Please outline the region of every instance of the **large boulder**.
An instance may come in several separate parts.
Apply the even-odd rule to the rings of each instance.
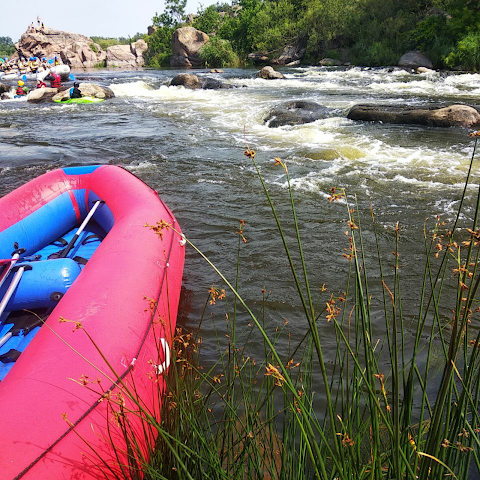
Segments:
[[[27,100],[32,103],[42,103],[49,102],[53,101],[53,97],[58,93],[58,88],[50,88],[38,88],[30,91],[27,97]]]
[[[32,56],[43,57],[61,56],[63,62],[73,68],[84,68],[91,67],[103,61],[105,54],[99,45],[94,43],[92,39],[83,35],[47,28],[43,31],[36,32],[34,31],[24,33],[16,46],[19,55],[28,58]]]
[[[425,67],[429,69],[433,69],[433,64],[430,59],[425,56],[424,54],[419,51],[411,51],[404,54],[400,59],[397,65],[404,68],[414,69],[415,71],[419,67]]]
[[[285,78],[283,74],[274,70],[272,66],[266,66],[262,68],[258,74],[259,77],[265,79],[283,79]]]
[[[233,88],[233,85],[224,83],[219,80],[209,77],[199,77],[193,74],[179,74],[172,79],[170,85],[173,86],[182,86],[189,89],[228,89]]]
[[[273,108],[265,118],[264,121],[268,127],[274,128],[287,125],[296,125],[314,122],[314,121],[326,118],[331,115],[331,110],[328,108],[314,102],[306,101],[293,101],[284,103]]]
[[[360,104],[352,107],[346,117],[352,120],[375,121],[386,123],[403,124],[415,124],[439,127],[464,127],[469,128],[480,124],[480,114],[476,109],[467,105],[452,105],[445,107],[436,107],[422,108],[381,105]]]
[[[83,96],[86,96],[103,99],[107,99],[114,98],[115,96],[112,90],[108,87],[101,86],[96,84],[88,83],[80,83],[79,88]],[[61,101],[63,97],[69,97],[69,89],[59,92],[53,96],[52,101],[59,100]]]
[[[170,62],[171,67],[195,68],[202,67],[203,63],[200,57],[200,52],[204,45],[210,40],[208,35],[192,27],[187,26],[175,30],[172,40],[172,56]]]
[[[114,45],[107,48],[106,55],[106,65],[109,67],[132,68],[137,66],[135,53],[134,55],[131,50],[130,45]]]
[[[136,58],[136,62],[137,66],[142,66],[145,64],[144,55],[147,50],[148,50],[148,46],[144,39],[140,39],[130,44],[130,49],[132,53],[133,54],[134,54]]]

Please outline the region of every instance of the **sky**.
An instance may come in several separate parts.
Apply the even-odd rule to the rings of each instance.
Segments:
[[[0,37],[10,37],[15,43],[33,21],[36,25],[37,15],[44,22],[46,27],[91,36],[117,37],[122,36],[133,36],[138,32],[145,33],[155,13],[162,13],[164,5],[164,0],[84,0],[80,2],[70,1],[59,4],[47,1],[41,2],[37,0],[24,0],[19,3],[9,0],[2,7],[2,21],[0,25]],[[204,7],[217,3],[217,0],[187,0],[186,13],[196,13],[200,4]]]

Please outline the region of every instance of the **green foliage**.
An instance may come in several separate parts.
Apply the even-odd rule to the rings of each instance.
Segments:
[[[147,65],[153,67],[164,67],[169,66],[172,53],[172,37],[173,33],[179,26],[185,15],[186,0],[166,0],[164,11],[160,14],[156,13],[152,20],[153,25],[158,29],[151,35],[145,38],[149,47],[144,56]]]
[[[375,42],[369,46],[365,46],[358,44],[351,50],[352,60],[355,65],[356,64],[374,66],[382,66],[397,65],[400,56],[390,47],[387,41]]]
[[[445,62],[448,67],[452,68],[460,66],[464,69],[479,71],[480,69],[480,33],[469,33],[459,41],[457,45],[450,54],[446,57]]]
[[[239,65],[239,59],[237,55],[233,50],[229,41],[216,37],[212,37],[210,41],[204,45],[200,53],[201,58],[205,63],[206,66],[211,67],[235,67]]]
[[[151,35],[147,37],[148,49],[144,56],[147,65],[153,67],[162,67],[169,66],[172,53],[172,36],[175,29],[176,28],[164,26],[165,27],[160,27]]]
[[[199,10],[198,14],[193,23],[193,27],[199,30],[208,34],[217,33],[219,29],[222,22],[222,18],[217,10],[215,6],[212,5],[204,10]]]
[[[229,41],[231,48],[243,62],[252,51],[261,51],[273,56],[278,55],[285,46],[299,43],[306,44],[306,54],[304,61],[314,63],[326,56],[329,50],[351,50],[351,56],[355,63],[367,65],[380,65],[395,64],[400,56],[409,50],[418,49],[427,54],[437,68],[461,62],[468,68],[476,68],[475,37],[480,31],[480,3],[476,0],[249,0],[239,0],[231,3],[219,3],[205,8],[201,7],[193,23],[194,27],[206,33]],[[155,64],[166,64],[171,40],[165,38],[171,30],[179,27],[184,17],[185,0],[167,0],[164,12],[155,16],[152,23],[161,29],[168,29],[161,33],[156,33],[149,41],[152,59],[156,57]],[[208,53],[213,58],[219,58],[213,51]]]
[[[93,36],[91,37],[94,43],[97,44],[104,50],[111,46],[118,45],[127,45],[136,41],[140,39],[144,39],[146,36],[145,34],[137,32],[133,37],[127,36],[129,37],[111,37]],[[97,52],[96,47],[92,44],[90,44],[93,51]]]
[[[98,49],[95,43],[91,43],[90,46],[91,50],[96,53],[98,53],[99,50]]]
[[[265,2],[259,10],[256,16],[252,19],[250,24],[252,47],[255,50],[270,52],[279,51],[286,45],[296,40],[299,34],[299,26],[296,9],[294,3],[290,0],[279,0],[274,2]]]
[[[154,25],[160,28],[167,27],[169,28],[174,27],[176,28],[184,19],[185,15],[186,0],[166,0],[164,10],[160,15],[156,13],[152,20],[153,24]]]
[[[0,56],[3,57],[12,55],[15,51],[15,47],[13,42],[11,38],[9,37],[0,37]]]

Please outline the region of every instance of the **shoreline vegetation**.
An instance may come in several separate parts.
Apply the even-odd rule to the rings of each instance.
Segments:
[[[476,72],[480,70],[480,4],[474,0],[407,0],[400,2],[393,0],[264,0],[235,0],[231,2],[219,2],[206,8],[201,6],[196,14],[185,14],[186,0],[166,0],[163,12],[154,14],[147,34],[138,33],[132,37],[109,38],[105,37],[93,37],[90,47],[96,54],[98,49],[131,44],[138,40],[145,40],[149,46],[145,55],[145,66],[157,68],[172,66],[172,39],[176,30],[186,26],[195,28],[208,38],[195,59],[202,67],[242,67],[252,65],[347,65],[371,67],[399,65],[400,58],[408,52],[421,52],[428,61],[429,68],[447,70]],[[0,56],[9,56],[16,50],[10,37],[0,37]],[[96,67],[106,66],[101,61]]]
[[[167,393],[162,406],[160,421],[142,411],[142,400],[129,390],[123,394],[134,399],[134,406],[126,410],[123,400],[109,399],[113,415],[124,433],[128,464],[123,464],[120,478],[175,479],[354,479],[467,479],[480,473],[480,331],[478,327],[480,275],[480,190],[473,201],[473,216],[465,215],[465,195],[476,160],[479,131],[470,134],[474,141],[469,167],[455,220],[447,226],[438,215],[426,220],[424,227],[424,262],[417,271],[418,284],[406,286],[402,279],[401,245],[409,236],[398,223],[390,239],[393,256],[384,258],[380,252],[382,226],[376,223],[373,209],[370,219],[358,218],[356,197],[333,186],[328,201],[339,206],[346,224],[338,230],[344,244],[345,288],[340,292],[329,291],[327,284],[310,285],[308,272],[313,268],[304,254],[300,214],[297,210],[287,166],[279,157],[261,167],[254,150],[248,147],[244,153],[252,162],[278,232],[285,261],[290,265],[291,287],[297,291],[306,327],[300,339],[290,337],[288,320],[275,326],[269,323],[268,288],[262,289],[259,303],[242,298],[242,250],[248,247],[248,225],[241,219],[236,232],[237,265],[235,278],[230,282],[199,249],[186,238],[187,245],[208,263],[219,280],[209,288],[198,328],[190,333],[177,328],[170,368],[166,375]],[[284,201],[290,206],[290,218],[281,218],[261,173],[264,168],[284,169],[289,191]],[[129,425],[129,415],[143,417],[145,435],[157,432],[150,462],[138,448]],[[216,332],[216,354],[202,355],[202,329]],[[263,353],[254,359],[249,352],[249,342],[263,343]],[[161,220],[155,225],[146,225],[159,235],[172,226]],[[404,314],[403,304],[417,300],[417,315]],[[325,348],[326,334],[334,338],[334,349]],[[377,268],[365,261],[376,256]],[[102,466],[94,453],[89,460]]]
[[[298,58],[302,64],[315,65],[325,58],[354,65],[371,66],[397,65],[401,56],[409,51],[421,51],[431,60],[433,68],[476,71],[480,69],[480,5],[475,0],[408,0],[400,2],[392,0],[287,0],[241,0],[230,3],[225,2],[200,9],[196,15],[185,16],[185,0],[166,0],[164,13],[153,16],[153,31],[146,39],[149,46],[147,66],[168,66],[172,51],[171,39],[174,30],[187,24],[209,35],[210,41],[200,54],[209,67],[221,67],[245,65],[263,57],[268,62],[282,64],[282,59]]]

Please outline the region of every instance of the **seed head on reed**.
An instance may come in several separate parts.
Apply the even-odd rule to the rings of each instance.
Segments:
[[[336,187],[332,187],[330,190],[331,195],[328,198],[329,202],[336,202],[344,198],[345,197],[345,193],[343,189],[341,192],[342,193],[337,193],[337,189]]]
[[[163,239],[163,231],[168,229],[172,227],[172,225],[167,222],[163,220],[159,220],[155,225],[151,225],[148,223],[145,224],[145,227],[149,228],[155,232],[160,238],[162,241]]]

